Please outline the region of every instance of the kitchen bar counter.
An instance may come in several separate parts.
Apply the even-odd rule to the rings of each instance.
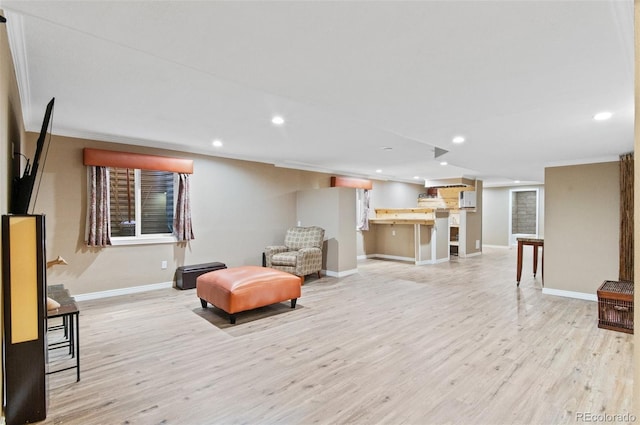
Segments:
[[[431,219],[424,219],[402,218],[371,218],[368,222],[375,224],[417,224],[421,225],[432,226],[435,224],[435,220]]]
[[[406,261],[412,261],[417,265],[438,263],[449,259],[448,236],[448,229],[449,211],[430,208],[381,208],[375,210],[376,216],[369,219],[371,232],[367,232],[364,236],[369,239],[368,245],[373,252],[367,254],[376,257]]]

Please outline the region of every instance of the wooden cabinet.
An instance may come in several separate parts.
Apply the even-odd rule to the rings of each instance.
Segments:
[[[46,327],[47,316],[46,307],[45,215],[2,215],[2,264],[3,322],[4,398],[5,405],[4,412],[6,423],[10,425],[37,422],[46,419],[47,403],[46,354],[47,350]]]

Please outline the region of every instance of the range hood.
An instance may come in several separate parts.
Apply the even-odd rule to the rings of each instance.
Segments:
[[[425,187],[430,188],[453,188],[460,187],[458,188],[471,187],[475,187],[475,179],[468,178],[462,177],[456,178],[449,178],[441,179],[425,180]]]

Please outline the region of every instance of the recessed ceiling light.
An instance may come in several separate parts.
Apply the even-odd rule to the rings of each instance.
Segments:
[[[377,169],[376,172],[376,173],[380,173],[383,171],[381,169]]]
[[[421,178],[418,176],[415,176],[412,178],[417,180]]]
[[[610,112],[601,112],[596,114],[595,114],[593,118],[594,120],[599,121],[607,120],[611,118],[613,114]]]
[[[285,122],[283,117],[279,116],[274,116],[271,121],[274,125],[283,125],[284,123]]]
[[[519,180],[515,180],[514,183],[518,184],[518,183],[522,182]]]
[[[440,165],[445,166],[449,164],[445,161],[441,161],[443,162],[440,162]]]
[[[382,150],[389,151],[393,149],[392,147],[384,146],[380,148]]]
[[[459,144],[464,142],[465,140],[465,138],[461,136],[457,136],[452,139],[453,144],[454,143]]]
[[[213,140],[212,145],[215,147],[222,147],[223,145],[222,141],[218,139],[214,139],[216,140]]]

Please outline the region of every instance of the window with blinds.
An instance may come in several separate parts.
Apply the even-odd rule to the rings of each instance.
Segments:
[[[110,167],[110,179],[111,237],[132,237],[146,235],[171,234],[173,231],[175,172],[157,171]]]

